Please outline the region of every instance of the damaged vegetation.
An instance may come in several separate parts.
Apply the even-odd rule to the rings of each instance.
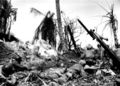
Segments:
[[[27,41],[29,42],[24,43],[15,37],[11,35],[10,31],[12,19],[16,17],[16,13],[17,13],[16,9],[13,9],[10,1],[4,0],[0,0],[0,34],[0,86],[119,86],[120,82],[120,50],[118,46],[118,41],[116,41],[115,46],[116,50],[112,50],[103,40],[104,38],[96,34],[94,30],[90,30],[83,24],[81,20],[78,19],[74,21],[70,20],[67,20],[65,16],[64,19],[64,24],[62,28],[61,16],[59,16],[64,13],[60,11],[59,3],[59,0],[56,0],[57,20],[53,18],[54,14],[53,12],[48,11],[46,15],[34,8],[31,8],[31,12],[37,14],[44,16],[44,18],[40,24],[35,31],[35,33],[32,42]],[[77,40],[75,39],[79,37],[80,36],[75,37],[75,31],[76,29],[74,25],[75,21],[76,22],[80,24],[81,27],[78,29],[84,29],[94,40],[95,38],[98,43],[98,47],[93,49],[92,45],[89,45],[84,48],[77,44]],[[113,10],[113,5],[111,11],[104,17],[108,17],[110,19],[108,23],[112,24],[111,25],[111,28],[113,28],[113,32],[116,32],[117,28],[115,23],[118,20],[114,19]],[[58,43],[57,36],[61,39]],[[118,37],[115,34],[114,37]],[[117,38],[114,39],[117,40]],[[10,11],[5,11],[8,10]]]

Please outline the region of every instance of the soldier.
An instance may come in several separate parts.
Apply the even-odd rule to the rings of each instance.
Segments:
[[[22,60],[22,58],[20,57],[18,58],[11,59],[10,63],[7,64],[2,67],[2,74],[6,77],[10,77],[8,76],[16,72],[21,71],[28,70],[28,68],[20,64]]]

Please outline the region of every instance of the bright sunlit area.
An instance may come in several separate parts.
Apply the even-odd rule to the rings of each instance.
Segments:
[[[61,10],[62,11],[64,12],[66,17],[69,17],[69,19],[74,20],[78,18],[85,24],[88,29],[95,29],[97,34],[98,34],[109,39],[108,45],[109,43],[111,46],[114,45],[113,33],[111,32],[109,24],[103,32],[103,30],[105,26],[109,21],[109,20],[110,19],[105,17],[108,12],[110,12],[112,6],[114,3],[114,14],[116,18],[118,21],[118,32],[117,30],[118,39],[120,39],[120,35],[119,37],[120,32],[119,27],[120,29],[120,15],[119,17],[120,11],[120,4],[119,0],[60,0],[60,4]],[[30,42],[33,38],[33,36],[36,29],[41,22],[41,20],[45,17],[42,15],[35,15],[32,13],[30,11],[31,8],[35,8],[41,12],[45,15],[48,11],[54,12],[55,13],[54,17],[56,20],[56,11],[55,0],[12,0],[12,3],[13,7],[18,8],[17,13],[17,19],[12,26],[12,28],[11,30],[15,35],[17,37],[24,42],[29,40]],[[79,36],[79,40],[78,44],[80,44],[84,46],[88,44],[91,44],[96,46],[96,41],[92,41],[92,39],[84,30],[84,33]],[[120,43],[120,40],[119,41]]]

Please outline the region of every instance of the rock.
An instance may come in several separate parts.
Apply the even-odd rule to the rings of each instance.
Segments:
[[[66,73],[66,76],[70,78],[74,75],[72,74],[76,72],[73,71],[70,71]]]
[[[48,56],[57,56],[57,51],[49,44],[45,41],[43,40],[42,40],[38,41],[38,43],[36,45],[40,46],[39,53],[41,53],[41,55]]]
[[[56,50],[49,44],[45,41],[41,39],[41,40],[38,41],[33,45],[29,43],[27,45],[29,49],[31,49],[33,54],[39,57],[41,56],[45,58],[43,59],[58,59],[57,56],[58,55]]]
[[[113,76],[117,75],[110,69],[102,69],[102,73],[103,72],[106,74],[108,74]]]
[[[86,61],[85,60],[81,60],[80,59],[79,64],[84,65],[86,64]]]
[[[101,75],[102,73],[102,71],[101,70],[97,70],[96,75]]]

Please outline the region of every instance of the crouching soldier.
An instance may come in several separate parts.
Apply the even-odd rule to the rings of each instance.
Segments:
[[[7,64],[3,66],[1,72],[2,70],[2,74],[6,77],[10,77],[8,76],[16,72],[20,71],[29,70],[28,68],[20,64],[22,60],[22,58],[20,57],[18,58],[11,59],[10,63]]]

